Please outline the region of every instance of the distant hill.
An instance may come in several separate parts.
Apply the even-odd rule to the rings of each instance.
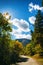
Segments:
[[[30,42],[32,40],[26,39],[15,39],[17,40],[23,44],[24,46]]]

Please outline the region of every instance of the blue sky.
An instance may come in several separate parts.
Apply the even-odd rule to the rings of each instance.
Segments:
[[[34,26],[35,20],[36,19],[35,16],[37,14],[37,10],[42,10],[43,8],[41,8],[41,0],[0,0],[0,11],[1,13],[5,13],[8,12],[11,16],[12,19],[10,21],[13,23],[12,26],[13,31],[11,32],[12,36],[13,39],[20,38],[24,38],[31,39],[31,32],[29,31],[34,30]]]
[[[2,12],[6,12],[7,11],[11,13],[12,13],[13,17],[21,19],[24,19],[28,21],[28,17],[32,16],[33,15],[37,13],[35,12],[36,13],[31,13],[28,11],[28,7],[29,3],[33,2],[35,4],[40,4],[40,1],[42,0],[0,0],[0,11]],[[33,12],[34,12],[34,11],[33,10]]]

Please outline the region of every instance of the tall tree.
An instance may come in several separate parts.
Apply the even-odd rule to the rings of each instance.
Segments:
[[[36,48],[39,49],[39,47],[40,47],[41,51],[40,50],[38,50],[40,53],[39,54],[43,55],[43,15],[42,14],[43,14],[43,11],[38,10],[37,15],[36,15],[36,20],[35,20],[35,28],[34,28],[34,31],[32,35],[32,41],[31,42],[32,42],[34,48]],[[42,7],[43,7],[43,0],[42,0]],[[39,47],[38,46],[39,45]],[[36,47],[37,46],[37,47]],[[41,46],[41,47],[40,46]]]
[[[9,65],[10,61],[9,50],[9,45],[10,37],[9,33],[12,29],[11,30],[11,25],[9,24],[8,19],[5,18],[1,12],[0,15],[0,65]]]
[[[43,14],[42,16],[43,12],[42,11],[38,10],[38,12],[36,16],[35,27],[35,31],[34,31],[36,35],[36,43],[40,43],[41,47],[43,47]],[[42,8],[43,6],[43,0],[42,1]]]

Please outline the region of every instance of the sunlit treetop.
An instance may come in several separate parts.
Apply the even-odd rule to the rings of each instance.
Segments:
[[[6,19],[10,19],[11,17],[8,12],[4,13],[3,15]]]

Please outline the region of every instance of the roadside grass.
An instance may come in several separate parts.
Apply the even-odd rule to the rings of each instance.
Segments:
[[[43,57],[39,56],[39,54],[37,54],[31,57],[36,60],[39,64],[39,65],[43,65]]]

